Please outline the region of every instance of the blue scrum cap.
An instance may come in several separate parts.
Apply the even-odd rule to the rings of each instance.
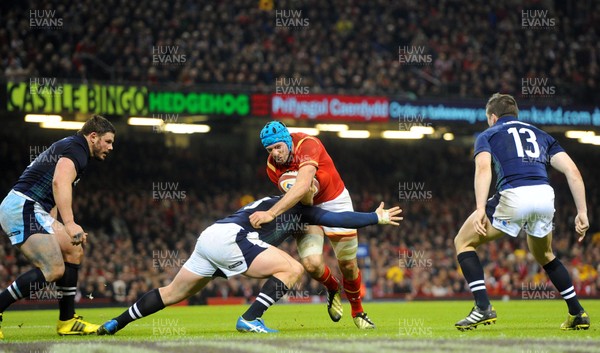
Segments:
[[[276,121],[271,121],[264,126],[260,133],[261,142],[265,148],[279,142],[285,142],[290,152],[292,151],[292,139],[290,134],[286,126],[282,122]]]

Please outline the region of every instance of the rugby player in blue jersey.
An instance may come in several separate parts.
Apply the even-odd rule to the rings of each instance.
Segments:
[[[2,313],[13,303],[43,288],[50,282],[55,282],[58,293],[60,314],[57,329],[58,335],[81,335],[95,333],[99,326],[83,321],[75,312],[74,305],[78,276],[78,270],[84,253],[82,244],[86,242],[86,233],[75,221],[72,206],[72,188],[79,180],[91,158],[103,161],[113,148],[115,133],[114,127],[106,118],[96,115],[89,119],[75,135],[64,138],[54,143],[37,157],[26,169],[0,205],[0,225],[11,241],[35,267],[19,276],[9,287],[0,293],[0,323],[2,319]],[[62,222],[58,221],[58,213]],[[1,330],[0,338],[4,338]]]
[[[300,279],[303,273],[303,266],[288,254],[276,247],[287,237],[296,234],[301,234],[307,226],[312,224],[335,227],[357,228],[375,224],[388,224],[397,225],[402,218],[397,215],[402,211],[397,207],[384,211],[382,202],[377,211],[370,213],[348,212],[333,213],[311,205],[313,197],[305,197],[301,202],[275,218],[272,222],[262,224],[255,230],[248,217],[256,211],[267,211],[283,197],[264,197],[247,205],[231,215],[216,222],[204,230],[199,237],[193,253],[169,285],[149,291],[121,315],[103,324],[98,331],[99,335],[111,335],[122,329],[132,321],[148,316],[166,307],[177,303],[200,291],[215,277],[229,278],[241,274],[253,278],[268,278],[258,296],[245,313],[237,319],[236,329],[241,332],[270,333],[278,331],[267,327],[262,319],[263,313],[273,304],[286,294],[290,288]]]
[[[481,324],[490,324],[496,321],[496,312],[489,301],[484,280],[484,272],[476,251],[478,246],[507,234],[515,238],[524,227],[529,249],[536,260],[543,268],[551,281],[566,302],[569,314],[566,321],[559,327],[564,330],[589,329],[590,319],[578,300],[568,271],[554,254],[551,246],[554,210],[554,190],[549,184],[546,168],[548,164],[565,175],[576,206],[575,230],[579,237],[577,241],[582,241],[589,226],[584,183],[576,165],[554,138],[536,127],[518,120],[518,108],[515,99],[511,95],[495,93],[486,104],[486,112],[489,128],[476,138],[474,154],[476,170],[474,184],[476,203],[476,210],[464,223],[454,241],[460,266],[475,300],[475,305],[467,317],[457,322],[454,326],[461,331],[475,328]],[[496,173],[496,194],[486,202],[492,178],[492,167]]]

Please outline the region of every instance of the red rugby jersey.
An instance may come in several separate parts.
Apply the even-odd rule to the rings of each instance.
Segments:
[[[297,171],[302,167],[306,165],[312,165],[317,168],[316,177],[320,185],[319,191],[314,199],[314,204],[318,204],[335,199],[344,190],[345,186],[331,158],[322,143],[318,138],[302,133],[291,133],[292,141],[292,156],[289,163],[280,165],[276,163],[270,155],[267,160],[267,173],[271,181],[277,185],[279,179],[282,174],[288,171]]]

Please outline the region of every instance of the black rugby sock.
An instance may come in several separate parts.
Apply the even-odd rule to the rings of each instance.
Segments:
[[[282,281],[272,275],[263,286],[260,293],[247,311],[242,316],[244,320],[251,321],[262,316],[267,309],[287,293],[289,289]]]
[[[11,304],[21,299],[29,297],[32,292],[34,293],[42,289],[46,286],[47,282],[43,273],[39,268],[35,268],[20,275],[10,286],[0,293],[0,313],[4,312]]]
[[[118,328],[121,329],[131,322],[155,313],[165,308],[165,306],[161,297],[158,289],[153,289],[145,294],[128,309],[115,319],[118,323]]]
[[[65,321],[72,319],[75,314],[75,298],[77,287],[79,265],[71,263],[65,262],[65,271],[62,277],[56,283],[56,289],[61,293],[61,297],[59,300],[59,308],[60,312],[58,320]]]
[[[584,310],[580,304],[575,291],[572,281],[566,268],[558,258],[556,258],[542,267],[547,272],[548,276],[553,284],[560,293],[564,300],[566,301],[570,315],[575,315]]]
[[[475,300],[476,305],[481,309],[486,309],[489,307],[490,303],[485,285],[483,268],[476,252],[474,251],[469,251],[458,254],[457,257],[464,276],[468,283]]]

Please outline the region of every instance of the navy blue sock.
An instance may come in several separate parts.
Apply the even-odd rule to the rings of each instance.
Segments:
[[[260,293],[247,311],[242,316],[246,321],[251,321],[262,316],[267,309],[287,293],[289,289],[282,281],[273,276],[271,276],[263,286]]]
[[[115,319],[118,323],[118,328],[121,329],[131,322],[159,311],[165,308],[165,306],[161,297],[158,289],[153,289],[145,294],[128,309]]]
[[[476,305],[481,309],[486,309],[489,307],[490,303],[485,285],[483,268],[476,252],[474,251],[468,251],[458,254],[457,257],[464,276],[469,285],[471,291],[474,297]]]
[[[575,291],[572,281],[566,268],[558,258],[555,259],[543,266],[553,284],[567,303],[569,314],[575,315],[584,310],[580,304]]]
[[[64,321],[72,319],[75,314],[75,298],[77,287],[79,265],[71,263],[65,262],[65,271],[62,277],[56,281],[56,289],[61,293],[61,297],[59,300],[59,308],[60,312],[59,316],[59,320]]]
[[[19,300],[24,298],[28,298],[32,292],[36,292],[42,289],[46,286],[47,282],[43,273],[39,268],[35,268],[20,275],[10,286],[0,293],[0,313],[4,312],[10,305]]]

